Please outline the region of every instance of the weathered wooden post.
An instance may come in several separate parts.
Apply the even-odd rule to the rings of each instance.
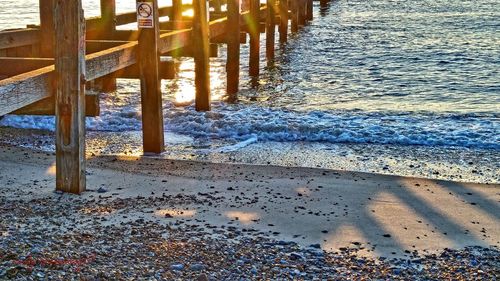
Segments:
[[[101,20],[102,22],[100,35],[105,38],[110,38],[116,29],[116,7],[115,0],[100,0]],[[111,92],[116,91],[116,79],[111,75],[107,75],[107,76],[97,79],[96,84],[100,85],[100,89],[104,92]]]
[[[39,0],[40,11],[40,46],[39,53],[40,57],[46,58],[50,58],[54,57],[54,40],[55,36],[54,13],[54,0]]]
[[[179,29],[180,25],[180,21],[182,21],[182,0],[172,0],[172,6],[171,17],[169,20],[174,23],[173,24],[174,29]]]
[[[194,12],[192,34],[192,39],[193,53],[195,64],[195,80],[196,94],[195,107],[197,111],[206,111],[210,110],[210,80],[209,73],[210,75],[209,54],[209,31],[208,29],[207,0],[193,0],[193,6]]]
[[[255,77],[259,76],[260,44],[260,0],[250,0],[250,21],[249,25],[250,43],[249,69],[249,75]]]
[[[299,3],[297,2],[300,0],[291,0],[290,2],[291,8],[290,6],[291,14],[291,31],[292,33],[296,33],[298,30],[298,7]]]
[[[313,0],[307,0],[307,13],[306,20],[311,21],[313,20]]]
[[[305,14],[306,8],[306,1],[308,0],[298,0],[297,6],[298,18],[298,25],[300,26],[304,26],[306,22],[306,18]]]
[[[104,32],[103,33],[105,34],[110,35],[115,31],[116,27],[116,5],[115,0],[100,0],[101,19],[102,23],[101,25]]]
[[[329,0],[320,0],[320,7],[323,8],[327,7],[328,5]]]
[[[280,43],[285,43],[287,42],[288,32],[288,21],[289,19],[288,14],[289,10],[288,5],[288,0],[280,0],[279,2],[280,24],[279,28],[280,38]]]
[[[266,27],[266,55],[268,67],[274,64],[275,48],[275,34],[276,18],[275,0],[267,0],[267,4]]]
[[[228,20],[227,25],[227,62],[226,66],[227,78],[227,93],[232,101],[235,99],[235,95],[239,90],[240,54],[240,0],[228,0],[227,5],[227,16]]]
[[[159,20],[157,0],[147,0],[150,2],[142,2],[137,0],[137,16],[139,32],[138,45],[138,61],[140,74],[141,94],[142,123],[143,141],[143,149],[144,153],[161,153],[164,149],[164,131],[162,107],[161,83],[159,73],[159,53],[158,49],[159,29]]]
[[[56,190],[78,194],[84,191],[86,187],[85,168],[85,44],[85,21],[80,0],[67,1],[59,0],[55,2],[54,16],[55,30],[55,64],[56,98]]]

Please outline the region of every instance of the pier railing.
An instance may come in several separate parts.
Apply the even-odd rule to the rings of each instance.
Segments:
[[[218,55],[217,44],[227,44],[227,95],[234,98],[238,91],[240,66],[240,44],[246,43],[248,33],[250,46],[249,63],[249,74],[255,77],[259,76],[260,34],[266,32],[266,57],[269,65],[273,64],[274,58],[276,25],[280,34],[279,41],[286,44],[288,30],[295,32],[313,18],[313,0],[268,0],[262,5],[259,0],[193,0],[191,4],[183,4],[181,0],[172,0],[172,6],[158,8],[158,0],[137,1],[138,11],[117,15],[115,0],[101,0],[101,16],[84,20],[81,0],[68,1],[40,0],[40,26],[31,25],[23,29],[0,31],[0,116],[9,114],[56,115],[56,188],[66,192],[79,193],[85,190],[85,116],[99,116],[99,95],[85,92],[86,87],[92,87],[103,93],[116,90],[116,78],[135,78],[141,80],[141,95],[143,143],[144,153],[160,153],[164,150],[163,121],[160,80],[175,78],[175,60],[160,60],[165,56],[175,57],[184,56],[194,57],[195,64],[196,110],[203,111],[210,110],[209,57]],[[139,30],[118,30],[117,26],[139,22]],[[189,17],[182,14],[190,9],[195,16]],[[327,1],[321,0],[321,6],[327,6]],[[160,21],[160,17],[168,17],[168,21]]]

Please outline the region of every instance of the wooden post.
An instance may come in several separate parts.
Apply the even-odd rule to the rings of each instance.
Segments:
[[[100,4],[101,16],[103,33],[107,35],[111,34],[115,31],[116,27],[116,7],[115,0],[100,0]]]
[[[320,0],[320,7],[322,8],[326,8],[328,5],[329,0]]]
[[[288,0],[280,0],[279,4],[280,4],[279,10],[280,12],[280,24],[279,28],[280,38],[280,43],[285,43],[287,42],[288,30],[288,10],[289,12],[288,4]]]
[[[102,23],[100,35],[104,39],[112,35],[116,29],[116,7],[115,0],[100,0],[100,6]],[[116,91],[116,79],[111,76],[113,75],[110,75],[97,79],[96,83],[101,91],[106,92],[111,92]]]
[[[54,41],[55,37],[54,14],[54,0],[39,0],[40,12],[40,57],[47,57],[51,58],[54,57]]]
[[[250,0],[250,11],[251,19],[249,25],[250,40],[249,71],[250,76],[256,77],[259,75],[260,37],[260,0]]]
[[[228,0],[227,5],[227,16],[228,20],[227,25],[227,62],[226,66],[227,76],[227,93],[232,101],[235,99],[235,94],[239,91],[240,53],[240,0]]]
[[[307,0],[299,0],[297,5],[298,21],[298,25],[300,26],[304,26],[306,22],[306,18],[305,13],[306,9],[305,5]]]
[[[158,49],[159,29],[159,17],[157,0],[149,0],[140,5],[141,0],[137,0],[137,6],[138,12],[144,11],[145,14],[152,13],[152,27],[142,27],[139,23],[138,54],[138,60],[140,72],[142,120],[143,144],[143,149],[144,153],[161,153],[164,149],[164,131],[162,105],[161,82],[159,76],[159,60],[160,58]],[[143,6],[147,3],[152,3],[152,7],[148,6]]]
[[[210,111],[210,80],[209,73],[210,75],[209,54],[209,36],[207,12],[207,0],[193,0],[193,6],[194,12],[192,34],[193,53],[195,64],[195,80],[196,94],[195,107],[197,111]]]
[[[313,20],[313,0],[307,0],[307,13],[306,20],[311,21]]]
[[[222,11],[221,8],[222,5],[221,0],[213,0],[214,12],[215,13],[219,15],[220,15]]]
[[[174,28],[175,30],[179,29],[180,25],[180,23],[182,20],[182,0],[172,0],[172,8],[171,17],[169,20],[173,22]]]
[[[243,11],[247,11],[250,10],[250,1],[252,0],[240,0],[242,1],[241,8],[242,13]]]
[[[275,0],[267,0],[267,4],[266,27],[266,55],[268,66],[273,65],[274,61],[275,49],[275,24],[276,26],[275,19],[276,14],[275,5]]]
[[[55,64],[56,98],[56,190],[78,194],[85,191],[86,182],[85,175],[85,70],[85,21],[80,0],[67,1],[57,0],[54,11],[55,35]]]
[[[298,30],[298,1],[300,0],[291,0],[290,2],[291,8],[290,6],[291,12],[291,17],[292,15],[291,22],[291,31],[292,33],[296,33]]]

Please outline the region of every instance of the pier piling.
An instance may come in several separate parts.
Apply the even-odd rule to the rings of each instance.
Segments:
[[[209,36],[207,12],[207,2],[204,0],[193,0],[193,6],[194,12],[192,34],[192,38],[193,46],[197,46],[193,50],[193,54],[195,62],[195,80],[196,94],[195,107],[197,111],[210,111],[210,80],[209,73],[210,75],[209,54]]]
[[[5,65],[0,70],[0,116],[7,114],[56,115],[56,189],[66,192],[79,193],[85,191],[85,116],[99,116],[99,92],[114,91],[116,78],[140,79],[143,144],[144,154],[164,152],[164,130],[161,85],[161,79],[174,79],[176,74],[176,60],[160,60],[160,56],[193,57],[195,64],[195,109],[199,111],[210,111],[210,56],[217,56],[218,44],[227,44],[227,59],[226,63],[228,100],[236,100],[239,88],[240,70],[240,44],[246,44],[246,34],[250,34],[249,71],[253,83],[258,82],[260,55],[260,33],[266,33],[266,55],[268,66],[273,66],[275,58],[275,31],[278,24],[280,43],[287,43],[288,21],[291,20],[291,32],[297,32],[299,27],[312,18],[312,0],[267,0],[265,5],[261,5],[260,0],[228,0],[226,10],[222,8],[225,1],[219,0],[211,2],[213,12],[209,13],[207,0],[194,0],[192,4],[183,4],[181,0],[174,0],[170,7],[158,7],[158,0],[136,1],[137,11],[117,14],[115,0],[100,0],[102,16],[84,19],[81,0],[66,1],[60,0],[40,0],[40,26],[31,25],[24,29],[0,31],[0,65]],[[140,30],[123,30],[116,27],[137,22]],[[195,14],[191,21],[185,20],[181,13],[192,8]],[[98,93],[85,93],[85,84],[99,89]],[[321,7],[326,6],[327,1],[321,0]],[[159,21],[167,15],[168,21]]]
[[[150,13],[152,18],[150,22],[139,23],[138,53],[141,90],[142,131],[143,133],[143,149],[144,153],[161,153],[164,149],[164,132],[163,121],[162,102],[161,83],[159,73],[159,61],[160,59],[158,49],[159,27],[158,0],[149,0],[152,5],[144,4],[138,0],[138,10],[143,9],[145,14]],[[140,4],[145,5],[143,8],[139,7]]]
[[[65,192],[78,194],[85,191],[86,182],[85,173],[85,73],[85,21],[80,0],[72,1],[57,1],[54,10],[55,38],[55,70],[56,92],[56,189]]]
[[[228,27],[226,32],[227,48],[227,60],[226,64],[227,82],[227,93],[230,100],[235,101],[235,95],[239,89],[239,82],[240,60],[240,6],[241,0],[228,0],[227,5],[227,9]]]

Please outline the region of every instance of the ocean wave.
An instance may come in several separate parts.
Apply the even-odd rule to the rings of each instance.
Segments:
[[[404,145],[449,146],[489,149],[500,149],[500,121],[496,115],[454,114],[422,114],[399,112],[320,111],[316,110],[306,112],[268,107],[245,105],[217,104],[211,112],[196,112],[193,107],[179,108],[167,106],[164,117],[166,131],[187,135],[196,138],[228,139],[241,142],[246,140],[288,142],[300,141],[311,142],[391,144]],[[121,114],[117,111],[105,111],[102,116],[95,118],[87,118],[87,129],[99,131],[133,131],[141,129],[140,114]],[[54,130],[54,118],[35,116],[7,116],[0,121],[0,125],[25,128]]]

